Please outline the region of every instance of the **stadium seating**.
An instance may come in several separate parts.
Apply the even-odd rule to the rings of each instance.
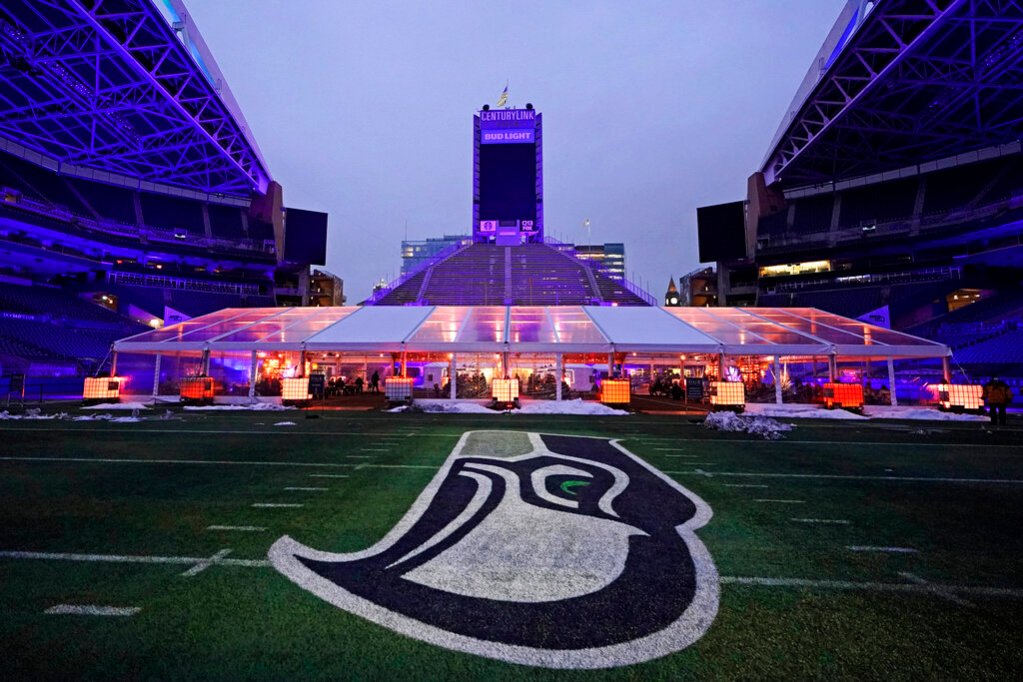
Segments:
[[[647,305],[644,300],[623,283],[612,279],[572,256],[548,244],[534,243],[511,247],[483,244],[469,245],[406,278],[375,303],[381,305],[405,305],[413,303],[436,305],[582,305],[605,302],[623,305]]]
[[[246,239],[242,221],[242,208],[221,205],[210,203],[207,208],[213,236],[225,239]]]
[[[829,231],[831,225],[834,202],[834,194],[817,195],[797,200],[792,228],[792,232],[799,234],[805,234]]]
[[[905,179],[849,190],[842,193],[839,225],[846,227],[885,222],[911,217],[913,213],[919,178]]]
[[[205,235],[205,226],[202,211],[202,206],[199,202],[180,199],[171,196],[142,192],[139,196],[142,209],[143,221],[148,226],[167,229],[184,230],[195,235]]]
[[[90,204],[103,219],[128,225],[136,225],[138,222],[135,211],[133,190],[74,178],[69,178],[68,182],[77,188],[83,195],[87,196]]]
[[[1023,328],[1019,328],[996,337],[958,350],[955,354],[956,361],[963,365],[985,366],[1002,365],[1018,368],[1023,365]]]
[[[0,283],[0,310],[46,316],[61,319],[117,324],[125,321],[120,316],[109,310],[82,300],[60,289],[38,286],[23,286]]]

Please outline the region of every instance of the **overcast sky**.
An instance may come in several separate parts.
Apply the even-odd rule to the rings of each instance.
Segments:
[[[398,2],[331,0],[185,0],[238,100],[275,177],[283,186],[286,205],[329,212],[328,269],[343,278],[350,304],[367,297],[375,280],[396,276],[400,267],[400,242],[405,234],[414,239],[471,231],[472,115],[483,103],[495,103],[507,80],[513,106],[531,102],[544,116],[545,227],[548,234],[564,241],[586,242],[583,220],[590,218],[593,242],[623,241],[632,278],[660,298],[668,279],[697,267],[696,207],[744,198],[746,177],[756,170],[792,97],[845,0],[677,0],[666,2]]]

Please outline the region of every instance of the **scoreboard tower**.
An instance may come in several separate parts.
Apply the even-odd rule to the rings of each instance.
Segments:
[[[493,243],[506,246],[543,241],[542,116],[528,103],[524,109],[491,109],[486,105],[474,118],[473,243]]]

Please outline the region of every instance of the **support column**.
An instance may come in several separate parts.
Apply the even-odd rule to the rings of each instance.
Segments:
[[[942,359],[943,376],[945,384],[951,384],[952,380],[952,374],[949,357],[945,355]]]
[[[615,362],[614,351],[610,351],[608,358],[608,374],[607,379],[615,378],[614,373],[614,366]]]
[[[111,377],[116,376],[116,372],[117,366],[118,355],[117,351],[112,351],[111,368],[110,373]]]
[[[890,400],[891,406],[895,407],[898,406],[896,391],[894,360],[890,356],[887,361],[888,375],[890,394]]]
[[[250,402],[255,402],[255,398],[256,382],[258,366],[258,360],[257,351],[253,350],[251,354],[248,396]]]
[[[562,387],[563,383],[563,376],[564,372],[563,367],[563,356],[561,353],[557,353],[555,357],[556,361],[556,366],[555,370],[556,378],[556,392],[555,397],[556,401],[561,401],[563,398],[563,391]]]
[[[509,362],[509,355],[510,355],[508,351],[504,351],[502,354],[502,371],[504,379],[510,379]]]
[[[152,395],[154,399],[159,396],[159,384],[161,368],[161,354],[157,353],[155,357],[154,374],[153,378]]]
[[[451,355],[449,370],[449,377],[450,399],[455,400],[457,396],[457,390],[456,386],[457,378],[457,354],[453,353]]]
[[[781,365],[779,357],[776,355],[773,359],[773,367],[775,390],[775,402],[779,405],[783,403],[783,398],[781,380]]]
[[[303,349],[300,354],[298,370],[297,375],[299,377],[306,377],[305,365],[306,367],[306,351]]]
[[[829,382],[835,382],[837,377],[837,357],[834,353],[828,356],[828,374]]]
[[[209,348],[205,348],[202,353],[200,364],[200,368],[201,376],[209,376],[210,360],[210,353]]]
[[[403,349],[401,353],[401,362],[400,366],[401,372],[401,377],[406,379],[407,373],[407,352]]]
[[[718,381],[725,381],[726,363],[726,358],[724,353],[720,353],[718,360]]]

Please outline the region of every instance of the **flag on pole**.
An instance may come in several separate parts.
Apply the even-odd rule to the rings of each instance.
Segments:
[[[506,105],[508,100],[508,86],[506,82],[506,85],[496,104],[497,107],[502,107]]]

